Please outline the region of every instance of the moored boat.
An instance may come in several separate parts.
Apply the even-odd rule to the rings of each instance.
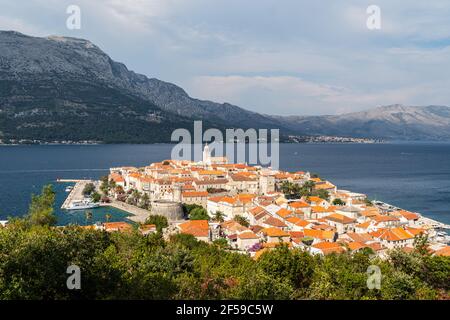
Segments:
[[[80,210],[96,208],[100,206],[99,203],[95,203],[89,200],[82,200],[78,201],[73,201],[67,208],[67,210]]]

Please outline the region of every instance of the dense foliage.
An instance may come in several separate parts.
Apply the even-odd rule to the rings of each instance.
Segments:
[[[205,244],[188,235],[176,235],[166,242],[159,233],[145,237],[136,231],[129,233],[109,233],[102,231],[88,230],[73,226],[62,228],[43,226],[25,226],[14,222],[10,227],[0,229],[0,299],[226,299],[431,299],[442,297],[449,291],[450,258],[394,252],[390,261],[381,261],[371,258],[369,252],[353,254],[330,255],[323,258],[311,255],[300,250],[292,250],[282,247],[265,253],[256,261],[248,256],[224,250],[220,244]],[[66,268],[73,263],[81,268],[82,290],[68,290],[66,286]],[[374,263],[381,268],[383,277],[380,290],[368,290],[367,285],[367,267]]]
[[[13,219],[6,228],[0,228],[0,299],[428,299],[447,298],[450,287],[450,257],[431,256],[424,248],[426,239],[418,239],[415,252],[393,251],[388,260],[383,261],[373,256],[370,250],[352,254],[329,255],[324,257],[314,256],[299,249],[288,249],[285,245],[265,252],[256,260],[245,255],[227,250],[227,245],[222,240],[211,244],[200,242],[190,235],[177,234],[166,240],[158,233],[143,237],[136,229],[127,233],[112,233],[73,226],[53,228],[51,219],[41,219],[43,212],[47,218],[53,201],[51,188],[45,187],[41,195],[33,197],[29,215],[22,219]],[[69,265],[77,265],[81,270],[81,290],[69,290],[65,284],[69,276],[66,272]],[[382,276],[381,289],[369,289],[367,285],[368,269],[372,265],[379,266]]]
[[[158,232],[162,232],[163,229],[169,226],[168,221],[166,217],[161,215],[150,215],[145,222],[145,224],[155,225]]]
[[[199,205],[195,204],[184,204],[183,206],[185,214],[189,217],[190,220],[209,220],[210,218],[208,214],[206,209]]]

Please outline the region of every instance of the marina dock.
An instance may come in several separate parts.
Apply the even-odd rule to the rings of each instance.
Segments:
[[[109,203],[101,203],[100,206],[103,207],[112,207],[126,212],[131,214],[128,219],[138,223],[144,223],[150,215],[150,211],[119,201],[114,200]],[[63,179],[58,179],[57,182],[64,183],[75,183],[75,185],[68,195],[61,207],[63,209],[67,209],[71,207],[73,202],[80,201],[84,199],[83,190],[87,183],[94,183],[98,189],[99,182],[90,180]]]
[[[75,186],[73,188],[64,202],[61,207],[61,209],[67,209],[71,206],[73,202],[80,201],[84,199],[83,190],[86,184],[94,182],[90,180],[73,180],[59,179],[56,181],[64,183],[71,182],[76,182]]]

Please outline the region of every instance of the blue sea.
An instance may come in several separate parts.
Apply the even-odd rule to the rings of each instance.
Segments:
[[[311,171],[336,184],[340,188],[368,194],[370,198],[384,201],[408,210],[419,212],[428,217],[450,224],[450,144],[438,143],[389,143],[385,144],[280,144],[280,168],[289,171]],[[121,166],[144,166],[153,162],[169,159],[173,145],[156,144],[154,145],[74,145],[70,146],[58,145],[32,146],[0,146],[0,220],[4,220],[11,216],[19,216],[26,213],[32,193],[39,193],[43,185],[52,183],[57,191],[57,201],[55,209],[60,226],[71,223],[86,224],[85,212],[69,212],[59,209],[67,194],[63,192],[68,184],[55,183],[58,178],[74,179],[97,178],[107,174],[110,167]],[[125,219],[127,214],[120,210],[105,208],[93,209],[93,221],[104,221],[107,213],[113,214],[111,221],[120,221]]]

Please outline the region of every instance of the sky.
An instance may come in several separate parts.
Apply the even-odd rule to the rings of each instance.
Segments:
[[[370,1],[354,0],[345,1],[257,0],[34,0],[21,1],[0,0],[0,30],[13,30],[35,36],[61,35],[88,39],[97,45],[115,60],[126,64],[130,70],[179,85],[192,97],[220,102],[228,102],[259,113],[286,115],[307,115],[338,114],[369,109],[377,106],[394,104],[415,105],[450,105],[450,2],[446,0],[374,0]],[[81,9],[81,28],[75,31],[66,27],[67,7],[75,4]],[[366,8],[375,4],[380,10],[380,29],[369,29],[366,21],[374,16]]]

